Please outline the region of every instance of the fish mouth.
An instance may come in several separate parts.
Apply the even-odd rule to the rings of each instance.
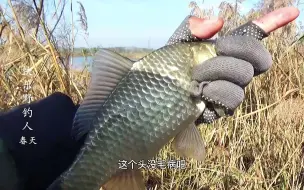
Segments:
[[[195,124],[198,125],[206,123],[206,124],[210,124],[216,120],[224,116],[231,115],[233,115],[233,113],[229,108],[222,104],[215,101],[210,101],[210,98],[208,101],[208,98],[203,98],[202,96],[202,101],[205,102],[205,108],[202,114],[196,119]]]
[[[213,81],[205,81],[199,82],[193,79],[191,83],[191,95],[200,101],[203,101],[205,104],[205,109],[195,122],[198,125],[204,123],[210,124],[211,123],[217,119],[224,116],[228,115],[232,115],[233,113],[227,106],[220,102],[203,95],[203,88],[207,85]],[[201,64],[210,59],[217,56],[216,54],[215,45],[216,40],[204,40],[206,41],[196,42],[191,42],[195,44],[191,46],[191,50],[194,60],[194,66]]]
[[[200,83],[195,80],[191,82],[191,96],[197,100],[199,102],[203,102],[204,106],[204,108],[200,113],[202,114],[200,114],[195,122],[196,125],[201,125],[199,124],[205,123],[209,124],[221,117],[228,115],[233,115],[233,111],[231,110],[224,104],[219,101],[214,100],[208,97],[203,95],[203,88],[211,82],[212,81],[205,81]],[[201,110],[203,106],[198,106],[198,109]],[[197,103],[200,104],[202,103]]]

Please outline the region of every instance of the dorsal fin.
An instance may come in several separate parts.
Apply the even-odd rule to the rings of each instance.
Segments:
[[[118,54],[110,50],[102,49],[97,52],[94,58],[92,69],[92,75],[90,84],[86,94],[83,101],[75,114],[72,132],[72,136],[78,140],[90,130],[90,125],[93,118],[101,107],[105,101],[112,92],[116,87],[119,82],[130,70],[134,62],[129,59]]]

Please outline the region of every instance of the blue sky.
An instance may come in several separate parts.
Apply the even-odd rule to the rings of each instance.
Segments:
[[[79,0],[85,6],[88,23],[88,29],[89,35],[87,40],[88,44],[81,35],[77,37],[75,44],[76,47],[91,47],[100,46],[104,47],[115,46],[126,46],[147,47],[158,48],[163,46],[183,19],[190,13],[190,9],[188,7],[190,0],[109,0]],[[201,1],[197,1],[199,5],[204,8],[217,8],[223,0],[205,0],[202,5]],[[258,0],[246,0],[242,5],[243,12],[249,11],[252,6],[258,2]],[[75,12],[79,10],[79,6],[76,0],[73,3],[75,20],[78,20],[78,16]],[[297,20],[303,19],[303,14],[302,12]],[[228,2],[234,2],[234,0],[225,0]],[[1,4],[7,0],[0,0]],[[69,6],[67,10],[69,12]]]
[[[81,0],[86,10],[88,21],[89,36],[88,41],[90,46],[94,46],[101,45],[105,47],[108,46],[129,46],[148,47],[157,48],[163,46],[179,24],[190,12],[188,5],[190,1],[186,0],[154,0],[150,1],[138,0],[117,0],[113,1],[109,0]],[[218,7],[221,1],[217,0],[205,0],[203,7]],[[257,0],[244,2],[244,5],[248,10]],[[77,47],[85,44],[83,39],[78,38],[76,44]]]

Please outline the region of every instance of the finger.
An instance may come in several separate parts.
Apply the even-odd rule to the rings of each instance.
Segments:
[[[283,7],[285,8],[281,8],[269,13],[262,17],[253,21],[253,23],[257,25],[267,33],[269,33],[281,27],[286,25],[294,20],[298,17],[300,13],[298,9],[294,7]]]
[[[218,80],[210,83],[203,88],[203,98],[205,98],[208,102],[212,102],[216,104],[217,105],[224,105],[224,107],[228,108],[229,111],[232,112],[239,106],[244,99],[245,95],[244,94],[244,90],[240,87],[237,85],[227,81],[223,80]]]
[[[299,11],[297,8],[293,7],[286,7],[274,11],[264,16],[253,21],[250,21],[245,24],[240,26],[229,33],[228,36],[232,35],[233,36],[251,36],[259,40],[261,40],[269,35],[269,33],[281,27],[286,25],[290,22],[296,19],[299,15]]]
[[[202,123],[211,123],[215,120],[220,118],[227,114],[232,116],[236,108],[241,104],[245,97],[244,90],[239,86],[233,83],[229,82],[225,80],[217,80],[212,82],[211,82],[206,85],[204,85],[202,93],[202,97],[206,102],[206,107],[204,111],[195,122],[196,126]]]
[[[252,79],[254,74],[254,70],[252,65],[248,62],[241,59],[237,59],[233,57],[219,56],[212,58],[194,67],[192,76],[195,81],[201,82],[206,81],[225,80],[240,86],[244,87],[249,84],[249,83]]]
[[[257,40],[249,36],[226,36],[228,37],[221,38],[217,40],[216,45],[216,52],[218,56],[225,56],[232,57],[243,60],[249,62],[253,66],[254,70],[254,76],[256,76],[267,71],[271,67],[272,63],[272,59],[271,55],[264,46],[264,45]]]
[[[298,17],[300,13],[298,9],[294,7],[285,7],[276,10],[260,18],[253,21],[252,22],[258,26],[267,33],[269,33],[281,27],[286,25],[294,20]],[[193,17],[189,19],[190,25],[190,29],[193,35],[199,38],[204,39],[210,38],[216,34],[223,26],[224,22],[223,19],[219,18],[215,18],[208,20],[201,19],[196,17]],[[202,30],[208,26],[210,29],[206,30]]]
[[[223,25],[223,21],[221,18],[205,19],[200,19],[195,17],[187,16],[169,39],[166,45],[170,45],[181,42],[187,42],[196,41],[200,40],[198,38],[204,39],[208,39],[214,35],[221,29]]]
[[[223,26],[224,22],[222,18],[216,17],[215,17],[208,19],[203,19],[195,17],[191,17],[190,19],[189,17],[189,28],[191,31],[192,35],[196,36],[198,38],[203,39],[207,39],[213,37],[216,33],[220,31]]]

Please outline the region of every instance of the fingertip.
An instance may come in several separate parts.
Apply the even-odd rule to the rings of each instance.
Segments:
[[[267,33],[269,33],[281,27],[286,25],[294,20],[299,16],[300,12],[298,8],[294,7],[284,7],[282,8],[281,8],[269,13],[262,17],[253,21],[253,23],[257,25],[261,28]]]
[[[203,39],[207,39],[213,37],[216,33],[220,31],[223,26],[224,22],[224,21],[222,18],[218,17],[216,17],[208,19],[203,19],[195,17],[191,17],[190,19],[189,17],[189,22],[190,26],[189,27],[191,31],[192,35],[196,36],[198,38]]]

